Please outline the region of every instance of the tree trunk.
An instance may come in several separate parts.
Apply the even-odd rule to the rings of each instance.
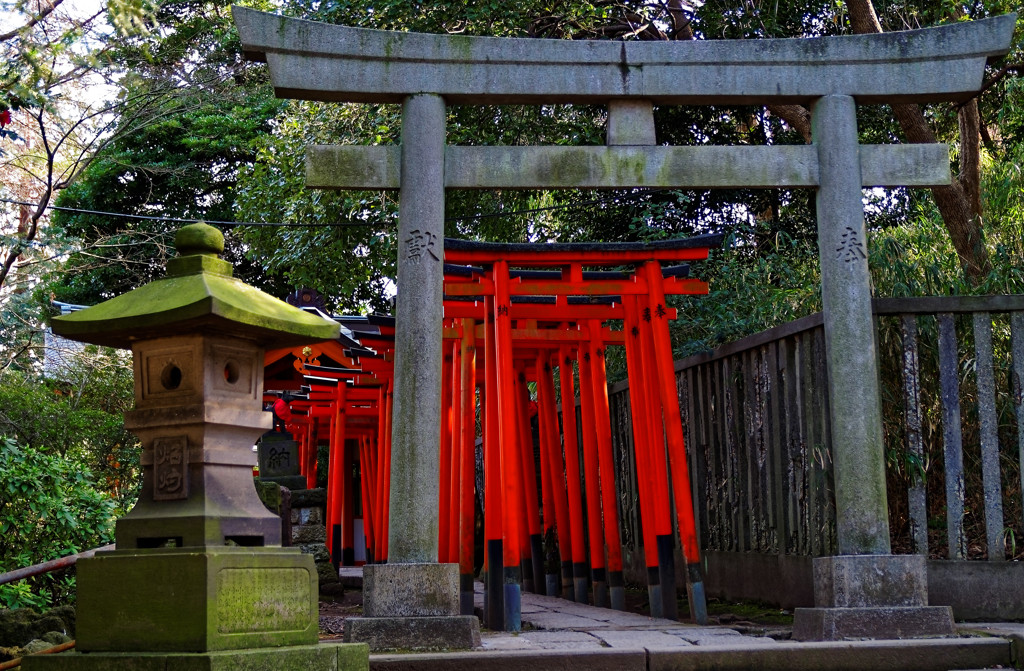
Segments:
[[[981,215],[980,192],[980,124],[977,101],[973,100],[960,108],[959,115],[961,140],[960,175],[950,185],[932,188],[933,197],[949,233],[963,270],[970,284],[977,285],[991,270],[991,263],[984,239]],[[925,119],[920,106],[912,104],[893,104],[892,109],[895,117],[909,143],[936,143],[935,133]],[[855,33],[883,33],[871,0],[847,0],[851,25]]]

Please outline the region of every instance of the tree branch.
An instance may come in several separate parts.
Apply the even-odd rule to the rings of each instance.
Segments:
[[[53,0],[48,7],[43,8],[37,16],[33,17],[24,25],[6,33],[0,34],[0,42],[7,41],[15,37],[22,32],[33,27],[43,20],[57,8],[65,0]]]
[[[972,96],[971,100],[975,99],[1000,81],[1011,72],[1018,72],[1024,69],[1024,63],[1015,63],[1004,66],[985,82],[976,94]],[[961,105],[966,105],[968,101]]]

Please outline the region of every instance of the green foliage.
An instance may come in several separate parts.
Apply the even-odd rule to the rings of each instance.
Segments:
[[[688,356],[821,310],[820,281],[816,242],[794,238],[780,231],[770,238],[758,240],[755,230],[745,229],[728,236],[722,248],[711,252],[708,261],[695,265],[691,274],[709,282],[709,294],[705,296],[679,297],[674,303],[679,309],[679,316],[672,329],[676,357]]]
[[[755,2],[740,4],[726,0],[711,0],[703,5],[694,17],[694,30],[702,39],[748,39],[821,36],[846,32],[846,16],[843,4],[827,0],[814,0],[796,3],[782,2]]]
[[[324,22],[386,30],[394,30],[492,36],[527,37],[538,33],[540,25],[557,26],[553,31],[550,27],[545,33],[561,36],[583,36],[600,21],[608,18],[616,7],[611,3],[580,0],[553,3],[542,0],[527,0],[516,3],[486,0],[469,3],[455,2],[418,2],[413,5],[404,0],[388,0],[369,2],[365,0],[343,0],[313,5],[302,0],[293,0],[285,3],[285,13]]]
[[[0,379],[0,436],[8,437],[24,447],[82,465],[95,475],[99,484],[123,513],[137,498],[140,474],[138,461],[140,450],[138,440],[123,428],[123,413],[133,406],[133,377],[130,360],[122,353],[89,346],[81,354],[63,353],[70,364],[60,368],[51,379],[41,378],[32,373],[9,370]]]
[[[61,356],[65,364],[52,369],[53,377],[43,378],[21,357],[0,376],[0,571],[12,570],[94,547],[111,541],[114,517],[128,509],[137,497],[140,476],[138,440],[123,428],[123,412],[133,404],[133,379],[130,360],[123,353],[89,347],[80,352],[49,350],[48,357]],[[11,607],[45,607],[74,598],[74,577],[57,573],[0,586],[0,605]]]
[[[993,265],[991,273],[975,286],[968,282],[963,274],[944,223],[930,200],[918,200],[913,216],[890,227],[872,232],[869,259],[876,296],[980,295],[1024,293],[1024,200],[1021,196],[1024,182],[1020,167],[1024,152],[1024,145],[1014,148],[1005,159],[998,161],[989,160],[982,179],[982,195],[985,213],[983,229]]]
[[[316,289],[337,302],[331,306],[349,311],[372,310],[388,312],[387,289],[394,274],[394,226],[398,204],[387,194],[350,192],[338,193],[304,189],[304,149],[308,144],[328,142],[335,128],[345,123],[355,106],[342,106],[332,109],[325,105],[293,103],[273,135],[264,139],[252,164],[242,167],[236,196],[239,216],[244,219],[304,224],[309,227],[243,227],[236,231],[246,246],[251,259],[272,274],[280,274],[292,285]],[[388,108],[382,108],[376,116],[362,119],[378,134],[393,132],[394,121]]]
[[[219,0],[162,2],[156,17],[162,28],[161,33],[131,36],[115,42],[111,58],[131,64],[131,72],[120,81],[124,89],[154,98],[155,120],[140,129],[116,137],[92,161],[80,179],[62,193],[57,203],[64,207],[156,217],[233,221],[235,217],[234,201],[238,167],[253,160],[262,137],[271,131],[272,120],[285,106],[265,83],[265,71],[241,60],[241,47],[230,16],[230,3]],[[181,224],[151,219],[131,219],[98,214],[58,212],[53,215],[56,229],[78,240],[82,251],[72,256],[51,287],[58,300],[90,305],[137,287],[162,275],[173,233]],[[225,258],[235,264],[235,276],[281,296],[288,292],[275,278],[247,261],[239,240],[228,233]]]
[[[10,437],[0,438],[0,567],[6,571],[37,563],[107,543],[112,538],[114,503],[94,485],[91,472],[85,465],[71,458],[45,453],[35,448],[20,445]],[[65,578],[44,576],[33,580],[30,593],[24,585],[0,587],[0,602],[8,607],[41,606],[73,598],[73,583]]]

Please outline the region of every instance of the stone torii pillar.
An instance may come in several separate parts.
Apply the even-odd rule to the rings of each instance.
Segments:
[[[440,426],[442,387],[444,160],[446,107],[441,95],[410,95],[403,101],[400,167],[403,176],[399,199],[398,292],[396,298],[396,315],[393,418],[390,479],[391,499],[388,514],[388,564],[368,564],[364,568],[364,617],[346,621],[345,637],[349,641],[367,641],[373,649],[399,648],[473,647],[480,642],[476,617],[460,614],[458,563],[438,563]]]
[[[947,632],[952,623],[948,609],[940,624],[927,609],[924,560],[891,557],[887,541],[879,404],[871,320],[864,307],[870,292],[860,188],[876,186],[931,186],[949,183],[948,148],[942,145],[858,145],[853,104],[966,100],[980,89],[986,59],[1008,52],[1016,15],[906,32],[805,39],[662,42],[586,42],[485,38],[376,31],[290,19],[235,7],[234,14],[247,58],[267,62],[278,96],[337,102],[404,102],[411,96],[438,96],[448,104],[608,104],[608,147],[443,146],[443,164],[430,167],[446,188],[545,189],[572,188],[816,188],[832,404],[840,556],[815,561],[816,608],[797,615],[797,633],[804,638],[908,635]],[[798,103],[814,106],[815,142],[811,146],[656,147],[649,116],[653,105]],[[404,146],[311,147],[307,152],[307,185],[314,188],[403,189],[411,177]],[[431,418],[430,440],[415,449],[430,452],[436,444],[440,417]],[[872,352],[867,355],[843,350],[853,343]],[[893,583],[913,584],[914,590],[889,591]],[[395,436],[409,419],[396,414]],[[398,291],[419,291],[403,283],[401,268]],[[441,322],[440,311],[427,317]]]

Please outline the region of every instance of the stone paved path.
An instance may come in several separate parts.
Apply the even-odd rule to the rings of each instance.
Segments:
[[[482,630],[482,649],[487,650],[577,650],[607,648],[658,650],[668,650],[701,646],[743,645],[747,646],[776,645],[776,641],[770,638],[745,635],[736,630],[720,626],[701,626],[576,603],[559,598],[542,596],[523,592],[522,597],[522,610],[523,631],[515,633]],[[482,585],[477,583],[476,606],[482,610],[484,597]]]
[[[962,636],[954,638],[801,643],[748,634],[726,626],[702,626],[579,604],[556,598],[522,593],[523,631],[515,633],[481,630],[482,647],[469,651],[370,654],[370,671],[704,671],[711,669],[730,671],[946,671],[950,669],[1010,668],[1024,660],[1024,623],[962,624]],[[354,589],[361,585],[361,570],[342,568],[342,581]],[[483,610],[483,588],[477,583],[476,607]]]

